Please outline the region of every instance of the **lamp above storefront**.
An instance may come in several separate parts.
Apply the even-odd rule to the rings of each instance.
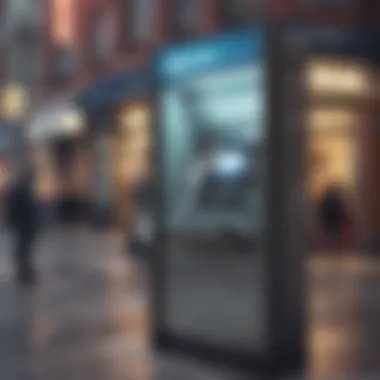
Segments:
[[[4,119],[14,121],[21,120],[24,116],[26,112],[27,106],[27,92],[26,88],[22,84],[14,83],[15,84],[10,84],[5,87],[1,94],[1,114]]]
[[[307,72],[307,84],[312,93],[320,93],[352,95],[365,94],[369,93],[371,87],[370,80],[364,67],[357,65],[353,65],[342,63],[331,61],[333,62],[317,61],[317,60],[310,63]]]

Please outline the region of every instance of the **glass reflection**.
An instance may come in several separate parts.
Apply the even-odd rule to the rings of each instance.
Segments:
[[[261,349],[265,345],[266,335],[264,295],[265,291],[265,272],[260,244],[264,226],[262,208],[264,192],[264,154],[265,148],[263,74],[261,65],[252,63],[230,68],[225,68],[189,81],[169,85],[164,88],[160,101],[164,139],[164,192],[167,212],[166,219],[169,239],[167,243],[167,280],[166,295],[167,303],[166,318],[170,330],[180,336],[187,336],[207,344],[224,345],[232,349],[247,350]]]

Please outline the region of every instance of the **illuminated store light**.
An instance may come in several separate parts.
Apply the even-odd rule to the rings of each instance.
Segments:
[[[124,128],[128,129],[132,128],[145,129],[149,123],[149,112],[148,107],[140,105],[142,106],[135,106],[130,108],[126,108],[121,115],[121,124]]]
[[[344,94],[355,94],[359,95],[368,92],[370,85],[369,81],[364,69],[358,66],[352,65],[338,64],[323,62],[318,62],[310,64],[307,74],[307,84],[310,90],[314,92]]]
[[[2,94],[2,101],[1,108],[2,114],[5,118],[9,119],[14,120],[20,119],[25,114],[26,108],[27,91],[23,85],[19,84],[13,84],[6,87]]]
[[[311,111],[309,115],[309,124],[312,129],[328,129],[336,127],[341,127],[345,128],[351,126],[353,122],[354,116],[349,110],[342,108],[337,109],[316,109]]]

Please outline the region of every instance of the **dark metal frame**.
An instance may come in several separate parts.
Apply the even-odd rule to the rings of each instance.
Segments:
[[[266,352],[239,352],[226,348],[217,347],[205,344],[189,337],[173,334],[165,322],[166,301],[165,297],[166,261],[166,250],[167,232],[165,228],[165,201],[162,189],[162,181],[164,170],[162,152],[163,140],[160,123],[161,117],[158,105],[160,88],[160,84],[156,81],[153,108],[154,119],[156,124],[153,128],[154,133],[156,170],[155,175],[155,192],[158,198],[156,213],[156,234],[155,243],[152,249],[153,294],[152,315],[154,340],[158,348],[189,354],[198,358],[228,365],[240,367],[269,374],[302,368],[304,361],[303,333],[298,334],[289,348],[283,338],[284,320],[283,315],[287,306],[285,302],[281,302],[283,293],[285,277],[283,267],[283,262],[286,253],[284,224],[285,198],[281,191],[284,185],[283,167],[281,161],[283,157],[283,132],[281,126],[282,120],[278,85],[281,75],[281,62],[278,52],[276,37],[276,26],[262,26],[267,41],[265,51],[267,67],[266,74],[267,79],[266,104],[268,136],[267,156],[268,174],[266,178],[266,194],[267,226],[264,241],[266,265],[270,273],[266,287],[268,291],[266,308],[269,316],[268,325],[271,332]],[[302,315],[299,320],[303,319]]]

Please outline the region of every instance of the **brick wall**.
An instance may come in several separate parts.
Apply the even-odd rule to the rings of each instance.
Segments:
[[[156,48],[168,42],[176,40],[173,19],[175,15],[176,0],[151,0],[152,5],[151,38],[140,44],[126,44],[124,40],[128,24],[128,6],[132,6],[133,0],[114,0],[74,0],[72,13],[73,21],[72,25],[75,45],[77,50],[77,68],[71,78],[56,82],[54,75],[55,59],[59,53],[64,54],[56,49],[51,33],[54,21],[53,8],[53,2],[63,0],[44,0],[46,9],[46,21],[43,45],[44,76],[42,81],[45,98],[66,91],[74,91],[96,79],[149,59]],[[256,19],[260,22],[268,18],[273,19],[317,21],[343,25],[347,24],[358,25],[368,24],[374,17],[374,9],[378,3],[374,0],[352,0],[357,2],[352,7],[320,6],[306,3],[314,0],[246,0],[246,5],[252,14],[251,21]],[[196,4],[197,15],[192,28],[180,38],[184,39],[206,34],[215,33],[220,29],[228,26],[225,19],[225,25],[221,25],[222,17],[222,4],[227,4],[228,0],[193,0]],[[114,40],[112,50],[107,60],[101,65],[97,65],[93,58],[93,36],[94,30],[93,21],[97,13],[109,13],[114,21]]]
[[[123,0],[88,0],[74,1],[73,16],[74,20],[73,25],[78,54],[78,68],[75,75],[65,83],[55,83],[54,76],[54,62],[57,52],[52,36],[52,31],[54,19],[53,10],[53,0],[44,0],[46,10],[45,29],[43,45],[44,76],[42,82],[46,99],[55,94],[66,91],[74,91],[92,81],[129,66],[143,62],[150,58],[155,49],[167,42],[174,41],[173,20],[176,0],[151,0],[152,6],[151,37],[142,44],[126,46],[123,40],[128,26],[127,21],[128,17]],[[94,16],[98,10],[111,13],[115,20],[114,27],[115,38],[112,52],[106,64],[97,67],[92,60],[92,35],[93,31],[92,24]],[[194,27],[188,31],[188,37],[211,33],[215,32],[218,28],[218,24],[216,8],[218,0],[195,0],[197,8],[197,16],[194,22]]]

